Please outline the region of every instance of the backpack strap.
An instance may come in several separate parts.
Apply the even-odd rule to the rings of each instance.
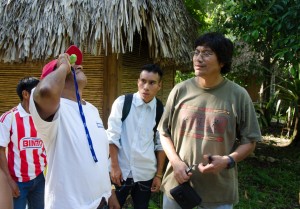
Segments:
[[[156,107],[156,116],[155,121],[156,119],[156,124],[153,129],[154,135],[154,140],[156,135],[157,129],[157,127],[159,123],[163,113],[164,109],[164,107],[161,101],[157,98],[156,99],[157,102]]]
[[[127,117],[130,111],[133,98],[133,94],[126,94],[125,97],[123,108],[122,112],[122,116],[121,121],[123,122]]]

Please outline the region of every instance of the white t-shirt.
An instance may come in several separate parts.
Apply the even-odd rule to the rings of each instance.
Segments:
[[[108,169],[108,163],[109,151],[108,140],[97,108],[88,102],[84,105],[82,105],[86,120],[86,123],[91,137],[98,162],[96,164],[92,157],[87,138],[79,112],[78,103],[61,97],[60,106],[54,117],[53,122],[47,122],[41,119],[36,109],[32,92],[30,100],[30,110],[39,135],[43,139],[47,154],[48,166],[46,177],[45,198],[45,209],[96,209],[103,197],[107,199],[111,194],[111,187]]]

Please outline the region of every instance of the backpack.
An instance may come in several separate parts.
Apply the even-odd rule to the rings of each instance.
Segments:
[[[122,112],[122,116],[121,121],[123,122],[127,117],[130,111],[133,98],[133,94],[126,94]],[[154,134],[153,139],[155,139],[156,131],[159,122],[161,118],[163,113],[164,107],[162,103],[159,99],[156,98],[157,103],[156,110],[156,119],[155,117],[156,124],[153,129]]]

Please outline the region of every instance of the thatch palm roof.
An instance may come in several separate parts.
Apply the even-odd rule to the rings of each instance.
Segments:
[[[0,61],[9,62],[22,60],[28,58],[33,60],[46,59],[52,56],[56,56],[62,52],[72,43],[80,47],[81,49],[86,48],[87,52],[97,55],[101,54],[101,49],[107,50],[110,43],[114,53],[124,53],[128,50],[131,51],[133,47],[133,36],[137,31],[142,39],[147,39],[149,44],[150,53],[153,58],[170,58],[180,62],[189,61],[188,53],[192,48],[192,44],[196,30],[192,21],[186,11],[182,0],[62,0],[58,1],[54,0],[0,0],[1,4],[0,11]],[[143,28],[147,33],[142,33]]]

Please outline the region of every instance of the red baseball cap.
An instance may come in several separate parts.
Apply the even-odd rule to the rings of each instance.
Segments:
[[[66,51],[66,53],[70,55],[75,54],[77,57],[75,64],[77,65],[81,65],[83,59],[83,55],[81,51],[77,46],[73,45],[71,45]],[[57,59],[55,59],[48,63],[43,67],[42,73],[40,79],[42,79],[44,78],[50,73],[56,69],[57,61]]]

